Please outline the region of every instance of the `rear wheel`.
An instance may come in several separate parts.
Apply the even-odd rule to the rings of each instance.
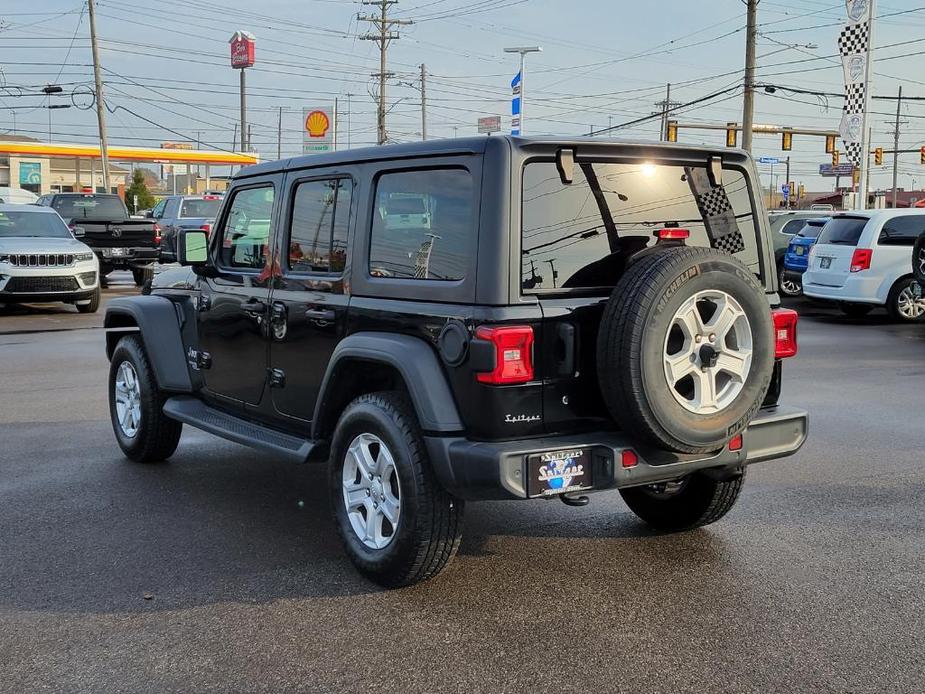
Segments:
[[[779,271],[779,286],[781,294],[787,297],[797,297],[802,295],[802,287],[801,282],[787,275],[785,270],[782,266]]]
[[[133,279],[136,286],[141,287],[149,277],[150,271],[146,268],[133,268],[132,271]]]
[[[730,480],[716,480],[702,473],[696,473],[677,481],[620,490],[621,495],[631,510],[641,519],[654,528],[664,531],[677,531],[693,529],[715,522],[728,513],[737,501],[745,479],[745,472]]]
[[[114,351],[111,360],[109,380],[109,401],[112,426],[119,445],[126,457],[137,462],[152,462],[164,460],[172,455],[177,448],[182,431],[182,424],[164,415],[163,406],[167,396],[159,389],[142,342],[136,335],[121,338]]]
[[[890,292],[887,301],[887,309],[890,315],[894,320],[906,322],[919,322],[925,319],[925,297],[917,297],[913,289],[914,279],[906,277],[896,282]]]
[[[414,411],[406,397],[396,392],[381,392],[360,396],[348,405],[338,421],[332,443],[329,473],[329,491],[335,522],[349,558],[359,571],[371,580],[385,587],[398,587],[417,583],[439,574],[455,555],[460,542],[463,502],[453,497],[441,487],[432,470]]]

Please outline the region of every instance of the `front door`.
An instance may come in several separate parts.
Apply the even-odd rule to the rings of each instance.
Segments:
[[[291,188],[288,218],[280,227],[278,244],[281,276],[274,282],[270,311],[270,368],[273,381],[272,396],[274,407],[279,413],[306,421],[311,421],[321,383],[334,348],[344,333],[349,298],[344,289],[344,276],[347,254],[347,240],[353,196],[353,179],[342,172],[291,180],[286,185]]]
[[[202,279],[199,312],[200,364],[207,390],[212,395],[238,403],[257,405],[261,400],[267,378],[267,319],[269,308],[269,286],[274,273],[272,238],[277,195],[277,175],[234,189],[216,228],[212,246],[212,254],[215,276]]]

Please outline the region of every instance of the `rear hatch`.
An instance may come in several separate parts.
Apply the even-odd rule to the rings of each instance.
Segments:
[[[807,266],[808,256],[827,220],[807,220],[800,232],[791,238],[784,261],[785,268],[789,270],[804,271]]]
[[[598,329],[605,304],[632,257],[641,250],[655,246],[659,229],[677,227],[689,230],[688,245],[720,248],[731,252],[761,279],[760,249],[757,222],[760,213],[753,208],[748,174],[741,168],[725,168],[718,184],[706,167],[655,160],[583,160],[575,165],[573,183],[562,183],[554,160],[529,160],[523,171],[520,288],[524,298],[537,298],[544,320],[534,347],[537,375],[543,384],[543,430],[550,433],[614,427],[597,384],[596,353]]]
[[[851,261],[869,218],[864,216],[840,215],[831,219],[823,229],[809,256],[807,270],[804,276],[804,284],[812,284],[833,287],[843,287],[850,274]]]
[[[182,200],[176,225],[180,229],[201,229],[205,227],[210,228],[217,216],[222,200],[221,196],[186,197]]]
[[[116,221],[83,221],[75,220],[70,224],[75,228],[83,228],[84,234],[81,240],[88,245],[95,248],[149,248],[155,246],[155,226],[152,221],[141,219],[129,219]]]

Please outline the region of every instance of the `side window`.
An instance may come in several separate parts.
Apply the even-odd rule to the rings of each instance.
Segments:
[[[294,196],[288,250],[289,268],[295,272],[342,272],[345,265],[347,237],[353,185],[350,179],[340,178],[304,182],[297,185]]]
[[[459,168],[388,173],[378,177],[370,241],[369,273],[375,277],[391,277],[412,279],[459,280],[464,278],[468,261],[467,254],[475,223],[472,176],[467,170]]]
[[[805,219],[794,219],[786,223],[781,230],[781,233],[790,236],[797,234],[805,224]]]
[[[156,219],[162,218],[166,203],[166,198],[157,203],[152,210],[152,217]]]
[[[925,230],[925,215],[902,216],[889,219],[884,225],[881,231],[878,242],[880,245],[899,246],[913,246],[916,240]]]
[[[220,252],[220,264],[226,267],[250,269],[262,269],[267,265],[270,253],[269,241],[274,197],[274,188],[270,185],[236,191],[231,198],[222,237],[222,246]]]

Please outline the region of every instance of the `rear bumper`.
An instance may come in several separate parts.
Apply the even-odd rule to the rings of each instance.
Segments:
[[[453,437],[425,437],[428,453],[438,477],[445,488],[457,497],[472,500],[528,498],[526,483],[527,457],[541,453],[583,448],[592,448],[593,491],[637,486],[673,480],[699,470],[712,469],[734,473],[746,465],[788,456],[798,451],[806,439],[808,428],[808,413],[795,408],[779,406],[760,410],[743,435],[743,448],[738,451],[723,450],[711,455],[685,455],[644,447],[620,432],[600,432],[508,442],[479,442]],[[638,456],[638,464],[628,468],[621,467],[621,452],[632,449]]]

